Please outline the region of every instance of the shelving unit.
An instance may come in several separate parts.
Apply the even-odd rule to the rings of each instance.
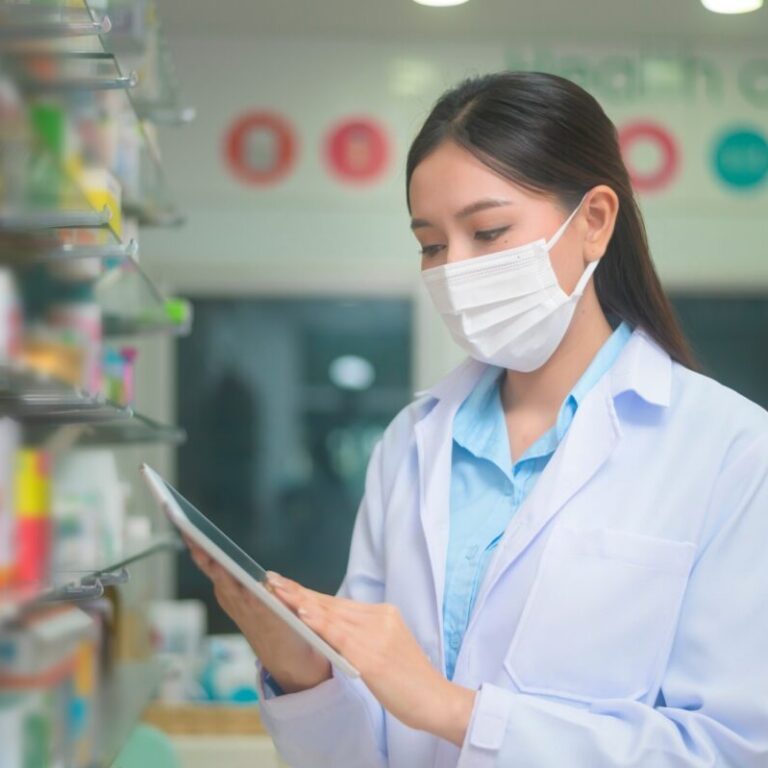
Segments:
[[[25,105],[53,102],[65,114],[80,108],[83,95],[101,100],[136,132],[137,152],[132,174],[122,177],[119,202],[102,200],[84,183],[82,169],[61,155],[42,132],[28,141],[0,123],[0,157],[23,156],[23,173],[0,179],[0,268],[13,270],[20,278],[38,271],[55,275],[58,269],[89,262],[92,271],[91,290],[101,309],[103,340],[162,334],[173,337],[190,331],[191,318],[188,305],[164,296],[140,265],[138,238],[122,228],[126,218],[136,219],[139,226],[177,227],[185,221],[173,200],[152,124],[189,122],[195,111],[182,105],[175,70],[160,28],[147,25],[153,37],[157,76],[151,89],[136,61],[147,41],[113,34],[124,26],[125,16],[140,7],[154,20],[155,10],[151,2],[99,2],[98,10],[82,0],[6,0],[0,4],[0,82],[11,82]],[[160,423],[97,392],[89,392],[30,365],[12,361],[0,364],[0,417],[9,417],[21,425],[25,445],[54,446],[64,452],[80,446],[120,447],[151,444],[176,445],[185,439],[184,429]],[[88,605],[112,587],[122,593],[132,572],[141,576],[147,564],[179,550],[179,539],[165,530],[156,530],[151,536],[125,543],[120,551],[59,565],[43,582],[0,589],[0,636],[55,605]],[[99,724],[93,760],[86,768],[110,767],[162,680],[163,668],[156,659],[120,661],[113,667],[99,696]],[[140,589],[138,599],[145,600],[150,592]]]

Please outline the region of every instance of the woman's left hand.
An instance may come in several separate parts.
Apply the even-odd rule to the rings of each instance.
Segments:
[[[357,668],[370,691],[391,714],[410,727],[430,732],[461,747],[468,726],[475,698],[475,691],[450,682],[433,667],[403,620],[397,607],[386,604],[369,604],[331,596],[311,590],[270,571],[269,581],[276,595],[299,615],[305,623]]]

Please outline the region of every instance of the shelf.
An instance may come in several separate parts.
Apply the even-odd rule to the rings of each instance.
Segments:
[[[81,431],[78,442],[83,445],[136,444],[179,444],[186,439],[185,430],[176,427],[162,424],[135,412],[132,408],[117,405],[100,396],[91,395],[70,385],[26,368],[0,365],[0,415],[10,416],[24,422],[27,428],[27,438],[34,444],[42,443],[57,429],[64,425],[80,425]]]
[[[33,261],[61,247],[64,242],[73,243],[79,241],[94,246],[117,246],[121,242],[117,227],[120,220],[120,211],[105,204],[94,205],[83,187],[77,169],[66,167],[64,161],[56,155],[43,138],[32,131],[29,137],[3,141],[2,152],[20,159],[16,162],[14,186],[4,190],[5,198],[0,209],[0,261],[6,263],[23,264],[25,260]]]
[[[188,334],[191,328],[188,323],[178,324],[158,318],[125,317],[105,315],[102,321],[103,334],[105,338],[114,338],[130,336],[155,335],[183,336]]]
[[[113,763],[146,709],[156,694],[165,672],[165,665],[155,658],[146,661],[126,662],[118,663],[110,679],[106,681],[103,698],[100,707],[101,722],[97,748],[96,768],[109,768]]]
[[[181,105],[170,55],[157,25],[154,0],[103,3],[89,0],[0,0],[0,86],[8,106],[0,143],[4,171],[0,186],[0,264],[23,271],[17,276],[28,320],[46,317],[44,309],[59,297],[73,295],[65,281],[90,282],[101,308],[104,337],[161,333],[177,335],[189,331],[191,313],[187,304],[164,297],[138,265],[136,242],[129,241],[132,222],[121,228],[124,217],[136,218],[141,226],[174,227],[183,223],[168,185],[153,126],[147,122],[185,123],[195,112]],[[0,414],[22,420],[25,444],[42,444],[53,453],[68,450],[74,445],[180,444],[186,437],[184,430],[158,422],[99,396],[19,365],[0,365]],[[105,587],[126,581],[129,569],[149,557],[180,548],[180,539],[167,533],[92,560],[61,564],[43,585],[0,591],[0,629],[20,619],[36,619],[40,608],[56,603],[83,604],[102,595]],[[117,664],[93,704],[98,713],[94,766],[106,768],[114,762],[162,679],[163,666],[157,659]],[[77,358],[73,356],[70,377],[77,376]],[[134,49],[121,47],[134,36]],[[108,169],[118,184],[98,170]],[[146,605],[142,582],[139,600]]]
[[[104,52],[45,50],[46,49],[17,51],[11,54],[6,50],[0,51],[5,54],[6,66],[14,77],[20,89],[29,96],[78,94],[85,91],[126,90],[136,87],[139,76],[134,72],[124,73],[114,55]]]
[[[43,265],[52,266],[90,259],[96,259],[103,262],[101,270],[90,271],[78,278],[79,282],[90,280],[95,283],[96,298],[102,310],[102,334],[106,338],[146,335],[160,335],[181,336],[188,334],[191,329],[192,307],[186,300],[165,297],[137,262],[138,246],[132,239],[128,244],[110,243],[100,245],[69,243],[40,243],[37,248],[26,251],[10,249],[5,253],[0,246],[0,263],[21,270]]]
[[[75,570],[73,565],[70,569],[58,570],[47,583],[39,585],[0,591],[0,627],[7,623],[15,620],[23,614],[42,605],[47,605],[52,602],[85,600],[99,597],[103,592],[103,587],[110,583],[110,578],[117,574],[118,578],[112,579],[111,584],[121,580],[123,570],[127,566],[159,552],[179,550],[181,546],[178,538],[171,535],[153,537],[145,542],[127,547],[125,551],[107,560],[83,565]]]
[[[0,365],[0,414],[18,419],[33,424],[41,421],[47,424],[72,424],[131,419],[134,415],[132,409],[114,404],[99,396],[90,395],[68,384],[38,373],[28,368]]]
[[[143,542],[126,546],[123,551],[115,554],[109,558],[101,558],[94,562],[89,563],[63,564],[57,569],[53,579],[54,583],[59,587],[69,584],[77,584],[84,578],[97,577],[101,574],[111,574],[119,571],[158,552],[181,550],[182,546],[180,539],[174,534],[154,536]]]
[[[27,255],[21,259],[9,259],[6,263],[12,266],[30,266],[38,264],[54,264],[95,258],[116,265],[121,263],[128,259],[135,259],[138,249],[136,242],[132,240],[126,244],[82,245],[71,243],[59,243],[40,248],[36,253]]]
[[[0,590],[0,629],[5,624],[14,620],[31,607],[45,600],[53,591],[53,586],[46,585]]]
[[[13,50],[22,44],[27,45],[33,41],[47,41],[53,39],[100,35],[108,33],[112,27],[108,16],[93,14],[87,6],[75,7],[30,4],[19,2],[6,2],[0,9],[0,50]]]
[[[129,199],[123,202],[123,210],[126,216],[135,217],[141,227],[173,228],[182,226],[186,221],[186,217],[170,205],[162,206],[153,203],[135,202]]]
[[[16,210],[10,209],[0,210],[0,232],[19,234],[37,230],[62,229],[77,228],[81,229],[92,228],[103,228],[108,225],[112,217],[110,210],[105,206],[101,211],[29,209],[25,210]]]
[[[146,5],[136,4],[126,4],[110,7],[115,22],[111,34],[101,36],[101,42],[104,50],[115,54],[119,60],[133,64],[137,56],[146,57],[153,65],[152,78],[142,77],[132,96],[137,113],[140,118],[156,123],[180,125],[195,120],[195,110],[182,103],[178,78],[169,46],[155,8],[155,3],[150,1]],[[135,37],[136,27],[147,26],[147,37],[139,42]],[[151,50],[147,56],[147,45],[151,46]]]
[[[128,420],[94,426],[85,426],[82,434],[78,441],[78,445],[88,446],[101,445],[111,445],[115,446],[145,444],[181,445],[187,437],[185,429],[160,423],[140,414],[134,413],[133,417]]]
[[[39,97],[64,103],[69,114],[101,112],[127,122],[128,129],[137,133],[137,157],[130,173],[117,173],[123,192],[123,208],[126,215],[135,216],[143,226],[174,227],[183,223],[184,218],[178,211],[168,184],[158,147],[139,113],[131,95],[139,80],[135,72],[124,72],[114,54],[103,51],[71,51],[39,50],[10,54],[0,47],[0,72],[6,71],[28,102],[33,104]],[[48,191],[48,187],[77,190],[78,184],[71,168],[57,167],[44,174],[36,173],[45,181],[54,181],[43,185],[54,203],[66,198]],[[58,158],[47,157],[51,154],[38,140],[31,149],[21,146],[19,150],[31,152],[35,163],[39,154],[47,166],[62,166]],[[7,217],[13,232],[24,231],[25,215]],[[54,210],[35,212],[35,216],[46,213],[55,218],[58,211]],[[76,196],[77,201],[85,197],[82,193]]]
[[[95,286],[95,297],[102,310],[102,333],[107,338],[128,336],[165,334],[179,336],[187,334],[191,329],[192,310],[191,305],[183,299],[169,298],[163,294],[134,258],[125,259],[121,269],[114,270],[102,276]]]
[[[133,35],[137,25],[147,25],[151,30],[153,50],[148,58],[155,65],[152,79],[139,76],[134,88],[133,105],[137,118],[160,124],[185,124],[194,120],[196,113],[194,109],[183,104],[180,97],[179,82],[168,43],[158,19],[154,3],[145,4],[135,3],[111,4],[108,14],[96,9],[86,0],[79,0],[79,4],[70,3],[66,6],[28,4],[24,2],[7,2],[0,10],[0,53],[29,53],[30,43],[45,43],[49,52],[81,54],[110,54],[123,61],[146,54],[146,40],[138,42]],[[141,19],[132,18],[140,13]]]

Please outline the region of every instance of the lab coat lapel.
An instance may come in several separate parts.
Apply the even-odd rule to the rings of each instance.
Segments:
[[[601,378],[581,404],[566,435],[528,497],[508,526],[490,564],[473,611],[467,634],[480,614],[486,597],[505,572],[571,498],[591,480],[609,458],[621,438],[622,432],[614,401],[621,393],[631,390],[650,405],[665,407],[670,403],[672,367],[670,356],[641,331],[636,329],[609,374]],[[469,359],[427,393],[438,399],[438,403],[415,426],[419,471],[419,508],[433,575],[436,617],[442,658],[442,606],[445,576],[445,562],[448,543],[453,417],[487,366]]]
[[[449,532],[450,488],[453,422],[456,412],[486,367],[483,363],[468,359],[427,393],[439,399],[437,403],[415,426],[419,480],[419,511],[430,561],[434,591],[436,622],[442,640],[442,605],[445,582],[445,565]]]
[[[587,484],[608,459],[620,437],[621,432],[611,395],[609,377],[603,377],[581,404],[568,431],[528,497],[521,506],[507,528],[493,558],[473,612],[473,618],[479,615],[487,595],[505,572],[576,492]]]

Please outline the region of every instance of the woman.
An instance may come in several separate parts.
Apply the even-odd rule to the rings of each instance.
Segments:
[[[362,681],[349,682],[201,554],[194,551],[196,562],[213,580],[218,598],[249,640],[261,662],[262,719],[291,767],[438,766],[609,767],[766,766],[768,755],[768,413],[698,372],[656,276],[614,127],[592,96],[565,79],[541,73],[503,73],[466,81],[440,98],[414,142],[407,162],[407,192],[413,230],[422,247],[422,275],[437,308],[469,360],[396,416],[372,455],[344,582],[337,597],[321,595],[272,573],[275,593],[361,671]]]

